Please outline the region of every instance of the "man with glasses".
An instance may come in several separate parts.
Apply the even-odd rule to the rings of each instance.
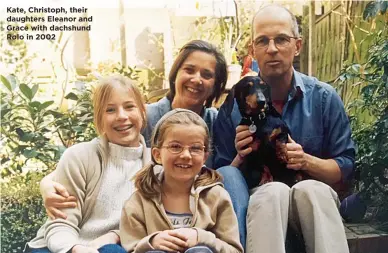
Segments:
[[[238,168],[246,155],[251,152],[252,135],[247,126],[238,126],[241,118],[236,102],[231,115],[227,115],[225,106],[221,106],[214,128],[215,166],[224,177],[224,185],[230,194],[239,222],[241,241],[246,247],[248,253],[286,253],[285,242],[288,225],[303,236],[307,253],[321,252],[332,253],[344,253],[349,252],[343,225],[338,209],[339,203],[337,194],[331,186],[347,180],[353,175],[354,169],[355,151],[351,136],[349,121],[340,98],[332,86],[302,74],[294,70],[292,64],[295,56],[299,55],[302,43],[298,30],[298,26],[294,15],[285,8],[277,5],[270,5],[256,12],[252,24],[252,39],[254,55],[258,63],[260,71],[259,75],[271,87],[273,104],[291,130],[291,135],[287,144],[288,169],[302,170],[313,179],[299,182],[291,188],[281,182],[258,182],[256,187],[248,189],[244,178]],[[245,242],[245,223],[247,231],[247,238]]]

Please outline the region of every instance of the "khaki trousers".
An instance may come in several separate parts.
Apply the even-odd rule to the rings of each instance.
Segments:
[[[279,182],[271,182],[251,190],[247,216],[247,253],[285,253],[285,242],[288,223],[296,230],[300,232],[303,236],[307,253],[349,253],[344,227],[338,209],[340,203],[336,192],[329,186],[321,182],[314,180],[305,180],[296,184],[291,188],[284,184]]]

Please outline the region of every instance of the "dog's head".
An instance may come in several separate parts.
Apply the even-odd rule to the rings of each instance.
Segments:
[[[225,102],[227,107],[227,113],[229,116],[233,109],[234,99],[235,98],[238,105],[239,110],[242,116],[247,117],[257,115],[266,110],[270,106],[271,102],[271,93],[270,86],[265,83],[259,76],[247,76],[243,78],[231,89]]]

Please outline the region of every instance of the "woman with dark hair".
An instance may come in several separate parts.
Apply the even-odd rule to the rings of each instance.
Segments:
[[[225,88],[227,77],[227,66],[226,61],[223,55],[214,45],[202,40],[193,40],[183,46],[173,64],[169,76],[170,90],[166,97],[157,102],[147,105],[147,126],[143,133],[146,140],[147,146],[150,146],[150,139],[152,131],[159,119],[166,113],[173,109],[180,108],[188,109],[193,111],[200,115],[206,122],[212,137],[213,123],[216,118],[218,111],[210,106],[215,102],[217,102]],[[206,164],[212,168],[212,157],[209,157]]]

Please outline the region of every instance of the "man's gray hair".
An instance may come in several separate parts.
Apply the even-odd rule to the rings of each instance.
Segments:
[[[263,10],[268,8],[271,7],[276,7],[284,10],[289,13],[289,14],[291,18],[291,25],[293,36],[300,38],[298,37],[300,37],[298,24],[295,15],[288,9],[283,6],[276,4],[270,4],[261,8],[257,11],[253,17],[251,25],[251,36],[252,40],[254,39],[253,36],[254,22],[256,18]]]

